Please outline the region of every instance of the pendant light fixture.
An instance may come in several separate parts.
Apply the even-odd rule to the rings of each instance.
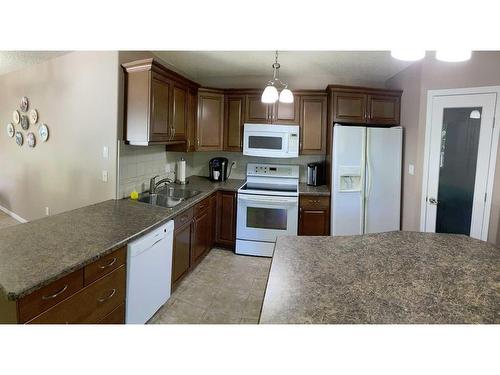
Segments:
[[[275,53],[275,63],[272,65],[273,69],[273,78],[268,83],[262,94],[261,99],[262,103],[273,104],[278,100],[283,103],[293,103],[294,97],[292,91],[288,88],[288,84],[283,82],[279,78],[279,73],[280,65],[278,62],[278,50]],[[278,84],[280,88],[282,88],[281,92],[278,92]]]

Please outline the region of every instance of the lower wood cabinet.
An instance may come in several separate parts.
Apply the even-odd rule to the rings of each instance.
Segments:
[[[228,248],[234,249],[236,240],[236,230],[237,196],[236,192],[222,191],[217,192],[217,210],[216,237],[216,244]]]
[[[330,196],[301,195],[299,199],[299,223],[298,234],[305,236],[328,236],[330,232],[330,211],[329,207],[330,203]]]
[[[185,275],[189,269],[190,265],[192,219],[192,215],[188,220],[183,223],[179,220],[180,225],[178,227],[175,222],[173,245],[172,270],[172,286]],[[186,214],[181,214],[180,216],[186,217]]]
[[[192,246],[191,249],[191,264],[198,262],[203,255],[210,250],[210,245],[211,238],[210,234],[211,218],[211,214],[208,204],[205,209],[201,211],[194,217],[193,224]],[[209,201],[209,197],[205,200]]]

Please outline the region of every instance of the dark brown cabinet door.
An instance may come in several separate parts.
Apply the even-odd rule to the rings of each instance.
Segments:
[[[171,126],[171,140],[187,140],[187,124],[188,116],[187,112],[188,106],[188,92],[187,88],[174,84],[172,88],[172,108],[171,115],[172,113]]]
[[[233,192],[219,191],[217,198],[217,229],[216,244],[230,248],[234,248],[236,239],[236,193]]]
[[[296,97],[293,103],[286,103],[276,102],[272,107],[272,122],[279,124],[299,124],[299,107],[300,99]]]
[[[193,227],[193,231],[191,253],[191,265],[198,261],[200,257],[206,253],[209,249],[210,243],[210,230],[211,218],[209,209],[205,209],[204,211],[194,218]]]
[[[377,124],[398,125],[400,121],[400,96],[369,95],[368,95],[368,122],[372,124]]]
[[[196,139],[196,131],[197,109],[197,93],[194,91],[190,91],[188,95],[188,111],[187,132],[187,136],[186,151],[195,151]]]
[[[258,123],[263,124],[271,122],[272,106],[261,102],[261,95],[246,95],[245,110],[245,123]]]
[[[191,221],[177,229],[174,233],[173,248],[172,271],[172,284],[179,280],[188,270],[190,266],[190,258],[191,236]]]
[[[326,154],[327,108],[327,99],[326,95],[322,96],[317,96],[304,96],[300,97],[300,123],[301,131],[300,154]]]
[[[152,101],[152,115],[150,131],[150,141],[158,141],[167,140],[170,135],[169,121],[170,87],[170,83],[166,81],[154,76],[151,81]]]
[[[300,216],[299,235],[306,236],[325,236],[329,235],[329,219],[327,210],[309,210],[301,209]]]
[[[210,219],[211,221],[209,227],[210,236],[209,247],[209,251],[215,244],[216,232],[216,228],[217,206],[217,193],[214,193],[210,198],[210,203],[209,207],[210,213]]]
[[[366,114],[367,102],[367,95],[362,93],[338,92],[333,93],[333,121],[341,123],[349,123],[362,124],[367,122]]]
[[[198,111],[197,134],[197,139],[196,150],[201,151],[217,151],[223,149],[224,106],[224,95],[200,90],[198,94]]]
[[[224,146],[224,150],[229,151],[242,151],[243,131],[244,119],[243,121],[245,97],[243,96],[231,96],[227,95],[225,102],[225,125]]]

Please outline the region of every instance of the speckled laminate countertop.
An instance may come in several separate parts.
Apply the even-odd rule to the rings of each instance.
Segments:
[[[203,199],[215,191],[220,190],[236,191],[245,182],[241,180],[229,180],[223,183],[212,183],[207,178],[193,176],[189,184],[177,187],[202,191],[203,192],[171,209],[151,205],[126,199],[118,200],[111,200],[23,224],[17,225],[0,230],[0,293],[6,295],[9,300],[15,300],[65,275],[90,263],[162,224]]]
[[[379,234],[333,237],[306,237],[286,236],[278,238],[273,259],[263,305],[260,323],[440,323],[500,323],[500,249],[490,244],[461,235],[435,234],[411,232],[389,232]]]
[[[328,186],[327,185],[315,186],[310,186],[305,183],[300,183],[299,186],[299,193],[302,194],[312,195],[319,196],[330,196],[330,190]]]

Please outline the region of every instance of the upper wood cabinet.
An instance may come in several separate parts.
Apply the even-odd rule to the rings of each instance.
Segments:
[[[214,90],[200,89],[198,92],[198,106],[196,151],[215,151],[223,149],[224,110],[224,95],[222,91]]]
[[[224,150],[229,151],[242,151],[243,134],[245,97],[244,95],[226,95],[225,102],[225,114],[224,137]]]
[[[263,124],[272,122],[271,121],[272,108],[269,104],[262,103],[261,98],[261,94],[254,94],[250,95],[246,95],[246,100],[245,104],[246,109],[245,114],[245,123],[258,123]]]
[[[299,122],[301,130],[300,137],[300,154],[326,154],[326,140],[327,118],[327,95],[326,94],[304,95],[299,96],[296,100],[300,105],[300,120]]]
[[[272,123],[281,124],[299,124],[299,99],[296,94],[293,103],[285,103],[277,102],[271,106],[272,111],[271,120]]]
[[[137,145],[183,143],[187,141],[188,133],[188,123],[190,107],[188,103],[189,92],[198,88],[197,84],[167,69],[152,59],[146,59],[122,64],[125,73],[125,96],[124,137],[126,142]]]
[[[398,90],[375,89],[371,88],[342,86],[329,85],[328,88],[331,102],[330,105],[330,117],[333,123],[354,124],[365,124],[386,125],[391,126],[400,124],[400,100],[402,92]]]

